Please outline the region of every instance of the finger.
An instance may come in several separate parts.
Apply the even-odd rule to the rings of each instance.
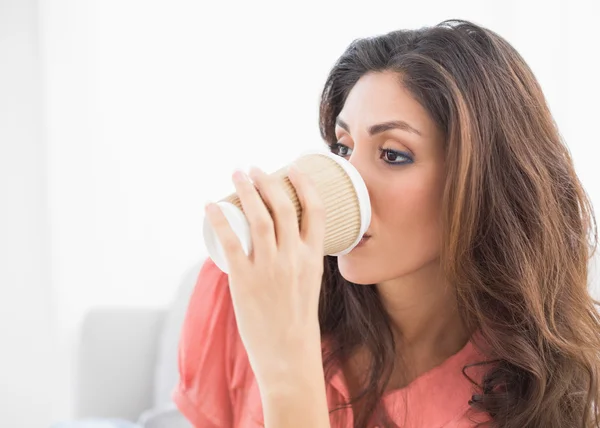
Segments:
[[[322,199],[310,177],[298,169],[296,165],[290,165],[288,176],[295,188],[302,207],[302,216],[300,228],[301,239],[317,251],[322,251],[324,246],[325,228],[325,211]]]
[[[225,257],[229,266],[230,273],[236,272],[243,268],[248,259],[244,251],[239,239],[232,229],[227,219],[219,206],[213,203],[208,203],[205,208],[206,215],[223,249]]]
[[[257,168],[252,168],[249,174],[257,186],[271,213],[275,227],[276,238],[278,248],[285,250],[290,250],[295,247],[299,241],[299,232],[298,217],[293,203],[291,199],[285,192],[284,188],[280,182],[278,177],[270,176]]]
[[[272,256],[277,250],[275,231],[273,221],[270,215],[255,186],[244,172],[240,171],[236,171],[233,175],[233,181],[245,215],[249,222],[253,245],[252,259]]]

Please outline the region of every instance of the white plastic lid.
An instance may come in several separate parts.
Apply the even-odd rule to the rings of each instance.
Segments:
[[[246,255],[249,255],[252,249],[252,243],[250,230],[250,226],[243,212],[231,203],[222,201],[217,203],[228,221],[233,231],[238,237]],[[205,216],[203,227],[204,240],[209,256],[224,273],[229,273],[229,268],[223,248],[218,237],[207,218]]]

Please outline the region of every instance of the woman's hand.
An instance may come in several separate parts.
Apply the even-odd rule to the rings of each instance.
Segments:
[[[323,204],[310,178],[293,166],[289,171],[289,178],[296,190],[303,210],[302,220],[300,226],[292,202],[276,179],[257,169],[253,169],[249,172],[254,185],[242,171],[236,171],[233,176],[235,187],[250,225],[253,247],[252,253],[247,256],[218,206],[209,203],[206,208],[206,213],[222,245],[230,268],[229,283],[238,329],[260,389],[268,389],[272,383],[288,381],[295,370],[322,370],[320,338],[318,319],[318,305],[323,269],[323,246],[325,230],[325,218]]]

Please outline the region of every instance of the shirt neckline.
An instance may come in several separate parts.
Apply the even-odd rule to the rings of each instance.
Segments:
[[[470,408],[469,402],[475,392],[475,385],[463,374],[463,368],[470,364],[485,361],[484,355],[474,344],[475,333],[459,351],[449,357],[438,365],[420,375],[404,387],[388,391],[382,396],[382,400],[389,416],[396,424],[412,427],[423,426],[441,426],[465,414]],[[349,394],[342,367],[335,367],[328,384],[347,402]],[[480,382],[485,366],[474,366],[466,369],[466,374],[476,382]],[[348,413],[352,413],[352,409],[348,409]]]

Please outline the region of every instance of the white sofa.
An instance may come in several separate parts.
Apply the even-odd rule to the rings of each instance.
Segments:
[[[182,277],[176,297],[169,307],[153,309],[149,308],[97,307],[88,312],[83,321],[77,346],[74,391],[74,416],[77,420],[93,418],[115,418],[136,422],[145,427],[192,427],[175,407],[170,396],[178,381],[177,350],[180,332],[190,296],[202,264],[203,260],[187,270]]]

